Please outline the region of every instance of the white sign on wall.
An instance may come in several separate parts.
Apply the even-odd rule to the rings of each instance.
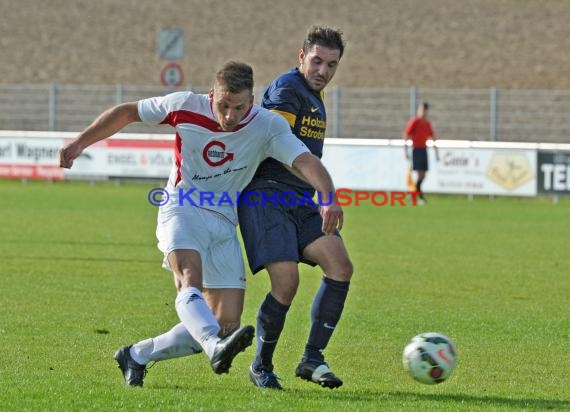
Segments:
[[[161,58],[167,60],[179,60],[184,58],[184,32],[180,29],[163,29],[159,31],[158,44],[158,53]]]
[[[162,68],[160,75],[161,82],[164,86],[173,87],[178,87],[182,85],[184,81],[184,76],[182,67],[176,63],[168,63]]]

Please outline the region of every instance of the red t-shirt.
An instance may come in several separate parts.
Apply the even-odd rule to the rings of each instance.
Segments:
[[[416,117],[409,121],[407,125],[404,130],[404,132],[407,136],[411,137],[414,148],[426,148],[426,142],[430,137],[434,137],[434,133],[431,126],[430,122],[428,120]]]

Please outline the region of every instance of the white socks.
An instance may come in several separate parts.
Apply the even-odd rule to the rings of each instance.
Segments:
[[[192,337],[198,342],[211,360],[217,342],[221,339],[217,336],[221,329],[219,324],[212,311],[204,300],[200,290],[194,287],[190,287],[180,291],[175,301],[176,310],[180,319]]]
[[[186,328],[183,323],[179,323],[169,331],[161,335],[154,338],[147,339],[133,345],[130,350],[131,357],[139,364],[145,365],[152,361],[157,361],[190,355],[201,352],[202,348],[192,337]]]
[[[217,343],[220,339],[218,335],[221,328],[213,313],[205,301],[199,289],[191,287],[183,290],[179,293],[175,301],[176,310],[182,322],[173,327],[170,331],[156,337],[144,340],[133,345],[130,350],[131,357],[139,364],[145,365],[152,361],[157,361],[191,355],[203,351],[211,358]]]

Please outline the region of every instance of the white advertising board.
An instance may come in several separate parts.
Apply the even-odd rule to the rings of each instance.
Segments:
[[[174,145],[173,135],[120,134],[91,146],[76,160],[72,169],[60,169],[58,152],[64,143],[75,137],[74,133],[1,131],[0,136],[0,177],[47,179],[78,178],[167,178],[173,161]],[[440,160],[436,161],[433,149],[428,147],[430,169],[422,189],[427,193],[470,194],[520,196],[535,196],[537,192],[537,150],[546,150],[570,152],[570,145],[488,142],[438,141]],[[323,160],[334,180],[337,188],[374,191],[406,191],[406,173],[410,165],[404,155],[404,148],[401,140],[344,139],[326,139]]]
[[[348,188],[354,190],[406,190],[405,184],[406,164],[403,148],[392,147],[385,145],[358,145],[327,143],[325,145],[324,154],[322,160],[332,177],[337,188]]]
[[[58,139],[28,138],[24,139],[18,138],[0,138],[0,177],[34,179],[62,179],[64,176],[63,170],[59,167],[59,150],[63,143],[63,139]]]
[[[496,195],[536,196],[536,149],[486,148],[467,148],[439,148],[440,161],[436,161],[434,149],[428,148],[428,154],[430,169],[421,189],[427,193],[473,194]],[[344,187],[356,190],[406,190],[405,180],[406,172],[409,167],[409,161],[405,159],[403,145],[361,144],[351,144],[350,140],[327,142],[324,152],[323,161],[331,174],[337,187]]]
[[[119,138],[99,142],[86,149],[79,158],[75,160],[73,167],[65,172],[66,176],[122,177],[137,178],[167,178],[172,165],[173,151],[173,141],[169,140],[123,140]]]
[[[427,192],[444,193],[498,195],[531,196],[536,196],[536,150],[467,148],[465,149],[440,149],[440,162],[436,161],[433,151],[429,154],[430,169],[425,183],[422,188]]]

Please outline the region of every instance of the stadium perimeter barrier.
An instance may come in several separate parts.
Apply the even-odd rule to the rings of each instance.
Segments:
[[[430,174],[423,188],[426,193],[513,196],[524,196],[551,195],[556,197],[570,194],[570,144],[556,143],[493,142],[458,140],[437,140],[440,160],[436,162],[434,150],[429,150]],[[70,179],[104,180],[113,179],[167,179],[172,165],[174,149],[173,136],[162,134],[143,134],[121,133],[90,146],[75,162],[71,170],[59,168],[59,149],[68,141],[75,137],[76,133],[60,132],[0,131],[0,178],[57,180]],[[323,161],[329,170],[338,188],[373,191],[406,191],[406,174],[410,166],[404,155],[403,139],[344,139],[328,138],[325,143]],[[222,169],[232,168],[233,160],[223,165]]]
[[[570,123],[567,118],[570,111],[570,90],[511,90],[494,88],[482,89],[390,88],[366,88],[331,86],[324,95],[327,108],[327,137],[358,139],[389,139],[400,136],[405,123],[415,112],[415,107],[420,100],[429,100],[431,108],[430,113],[438,138],[478,141],[497,141],[570,143]],[[61,131],[81,131],[102,111],[115,104],[168,93],[176,90],[157,86],[51,84],[0,84],[0,130]],[[164,133],[165,128],[134,124],[124,130],[129,133]],[[209,87],[197,86],[188,86],[197,93],[207,92]],[[255,89],[257,103],[261,100],[263,86]]]

